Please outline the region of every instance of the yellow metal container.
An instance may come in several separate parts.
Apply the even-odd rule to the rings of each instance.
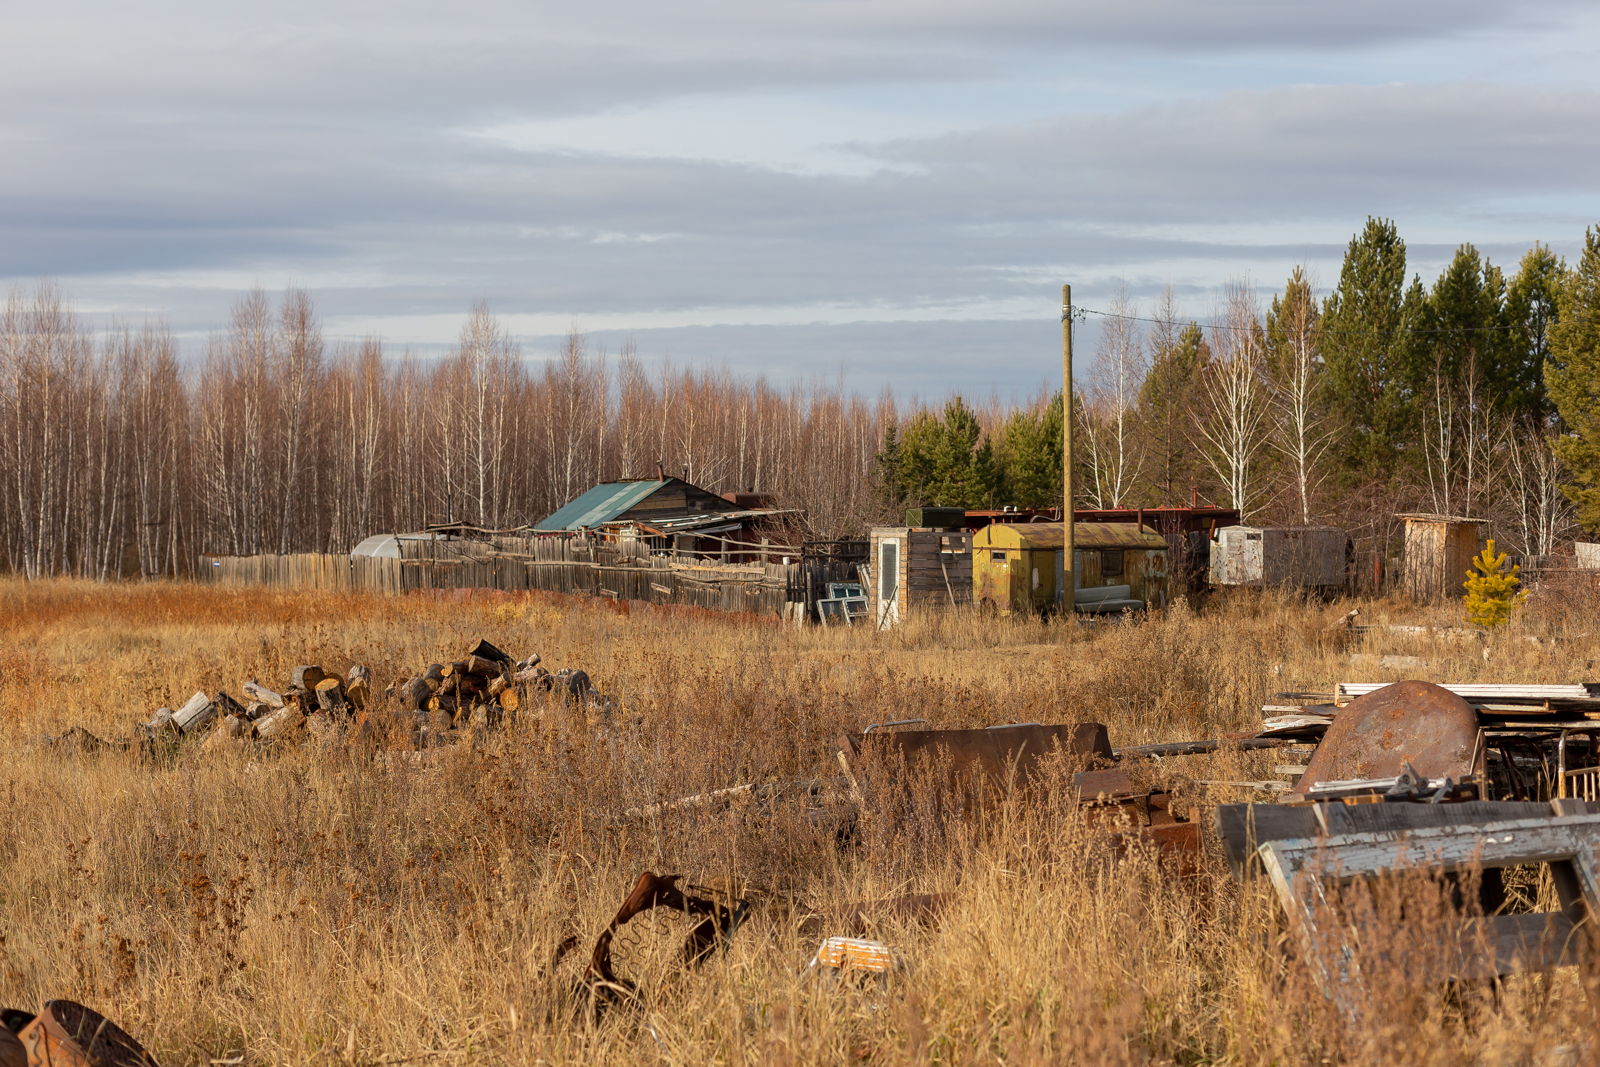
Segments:
[[[1065,609],[1064,525],[1060,523],[994,523],[974,534],[972,550],[974,601],[1006,615],[1015,612],[1049,613]],[[1161,534],[1133,523],[1076,523],[1074,576],[1078,590],[1123,585],[1132,587],[1129,596],[1151,607],[1165,607],[1168,584],[1168,546]]]

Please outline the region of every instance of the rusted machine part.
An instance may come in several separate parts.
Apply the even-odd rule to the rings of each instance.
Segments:
[[[682,963],[693,966],[706,958],[717,944],[732,934],[748,912],[748,904],[742,900],[730,907],[707,897],[686,894],[676,887],[681,875],[659,876],[648,870],[642,874],[609,926],[598,938],[584,980],[591,985],[632,991],[637,988],[631,981],[615,974],[612,966],[611,948],[616,930],[641,913],[657,907],[668,907],[688,915],[704,917],[690,930],[682,950]]]
[[[41,1011],[19,1036],[26,1051],[29,1067],[156,1067],[155,1061],[133,1037],[92,1009],[68,1000],[53,1000],[46,1003]]]
[[[1111,763],[1112,751],[1105,726],[1096,722],[1052,725],[1024,725],[975,730],[924,730],[842,735],[838,744],[852,777],[859,778],[858,763],[867,755],[890,759],[903,758],[908,767],[920,761],[949,758],[951,774],[962,778],[980,772],[995,784],[1006,785],[1014,769],[1017,784],[1022,786],[1057,745],[1068,755],[1086,763]]]
[[[1123,825],[1112,832],[1119,852],[1126,849],[1132,839],[1140,839],[1155,845],[1165,857],[1179,859],[1179,873],[1192,873],[1196,870],[1200,841],[1198,823],[1178,818],[1171,811],[1172,793],[1137,787],[1127,773],[1119,768],[1078,773],[1074,777],[1074,787],[1079,803],[1086,806],[1090,824],[1110,819]]]
[[[1458,781],[1467,774],[1482,774],[1482,756],[1478,748],[1479,724],[1475,709],[1462,698],[1435,684],[1412,680],[1395,683],[1360,697],[1341,709],[1312,756],[1293,793],[1303,795],[1317,782],[1395,777],[1408,762],[1427,777],[1450,776]]]

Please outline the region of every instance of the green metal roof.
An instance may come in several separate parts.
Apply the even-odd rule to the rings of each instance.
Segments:
[[[604,482],[574,499],[535,526],[534,530],[547,531],[574,530],[616,520],[630,509],[667,484],[664,480]]]

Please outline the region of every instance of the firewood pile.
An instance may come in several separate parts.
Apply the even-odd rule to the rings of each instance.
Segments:
[[[202,737],[206,746],[224,747],[255,741],[282,742],[305,735],[324,741],[335,741],[353,729],[368,729],[382,719],[436,738],[455,730],[496,727],[531,701],[552,696],[578,704],[601,703],[585,671],[568,668],[553,674],[544,668],[537,653],[519,661],[486,640],[479,640],[457,661],[430,664],[415,674],[401,678],[380,692],[375,690],[370,667],[355,663],[343,677],[314,664],[297,665],[280,693],[253,678],[241,684],[239,698],[220,690],[213,697],[199,690],[179,709],[163,707],[138,728],[139,740],[147,742]]]

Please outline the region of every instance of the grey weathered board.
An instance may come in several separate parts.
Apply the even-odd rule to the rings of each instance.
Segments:
[[[1426,961],[1420,972],[1435,981],[1481,978],[1577,962],[1576,943],[1591,936],[1581,925],[1588,914],[1600,914],[1600,815],[1587,813],[1580,803],[1559,800],[1553,804],[1486,802],[1445,805],[1400,803],[1351,805],[1337,803],[1288,807],[1232,805],[1218,811],[1218,827],[1237,873],[1245,870],[1242,846],[1257,842],[1256,857],[1272,881],[1315,981],[1352,1021],[1363,1018],[1365,986],[1358,943],[1382,943],[1368,931],[1358,937],[1340,918],[1331,889],[1397,871],[1447,872],[1549,862],[1563,903],[1563,913],[1498,916],[1465,920],[1441,937],[1437,959]]]

